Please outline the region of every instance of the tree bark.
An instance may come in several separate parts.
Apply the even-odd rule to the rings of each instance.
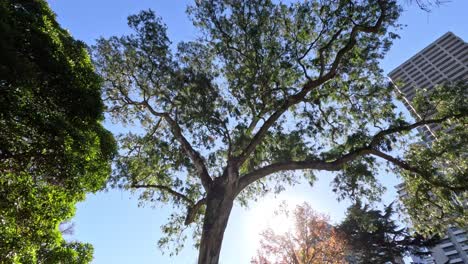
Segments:
[[[199,251],[198,264],[218,264],[224,234],[233,205],[234,197],[231,192],[226,192],[225,186],[211,189],[208,193],[201,240]]]

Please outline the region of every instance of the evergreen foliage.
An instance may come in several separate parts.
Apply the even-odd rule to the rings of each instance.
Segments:
[[[398,260],[402,260],[404,256],[411,254],[419,255],[428,254],[428,248],[435,245],[435,239],[425,239],[419,234],[410,233],[409,229],[404,227],[399,227],[395,219],[395,212],[392,204],[388,205],[381,211],[376,209],[372,209],[369,205],[362,205],[359,201],[357,203],[348,208],[347,215],[343,222],[339,225],[338,229],[348,244],[351,263],[369,264],[376,263],[394,263]]]
[[[2,263],[89,263],[92,258],[92,245],[74,242],[66,243],[59,230],[59,224],[73,217],[76,203],[84,199],[86,192],[93,192],[102,188],[110,172],[110,161],[115,153],[116,146],[112,135],[102,127],[104,105],[101,99],[101,79],[96,74],[84,44],[72,38],[68,32],[59,26],[52,11],[44,0],[26,1],[15,0],[11,1],[0,1],[0,219],[0,258]]]

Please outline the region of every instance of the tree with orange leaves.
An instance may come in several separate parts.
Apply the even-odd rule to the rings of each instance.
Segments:
[[[290,211],[283,207],[278,211],[287,216],[294,224],[293,229],[280,234],[271,228],[267,229],[261,233],[260,249],[250,263],[254,264],[332,264],[345,263],[346,242],[342,237],[329,222],[329,217],[313,210],[309,204],[304,203],[295,207],[292,213],[292,217],[290,217]]]

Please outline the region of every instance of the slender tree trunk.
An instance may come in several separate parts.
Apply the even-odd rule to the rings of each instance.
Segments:
[[[208,193],[206,209],[204,219],[202,234],[199,252],[198,264],[218,264],[220,252],[224,234],[233,205],[234,196],[226,192],[224,188],[217,188]]]

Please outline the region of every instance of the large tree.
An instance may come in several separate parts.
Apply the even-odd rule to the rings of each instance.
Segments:
[[[362,205],[359,201],[348,208],[346,217],[339,226],[338,229],[343,238],[347,241],[351,258],[353,263],[371,264],[374,263],[393,263],[398,260],[402,260],[404,256],[412,254],[418,255],[429,254],[428,248],[434,245],[435,239],[426,239],[422,236],[411,232],[405,227],[399,227],[395,218],[395,211],[392,204],[385,206],[383,210],[374,209],[367,205]]]
[[[301,205],[297,205],[292,212],[286,207],[282,208],[277,212],[286,218],[286,221],[290,221],[293,225],[292,229],[282,233],[274,230],[275,227],[269,228],[261,233],[260,247],[256,257],[252,259],[251,264],[339,264],[346,263],[346,252],[347,242],[344,238],[329,222],[329,218],[325,215],[315,212],[308,203],[304,203]]]
[[[60,27],[46,2],[41,0],[29,1],[14,0],[0,2],[0,258],[2,263],[87,263],[92,260],[92,245],[74,242],[68,243],[63,239],[58,224],[73,217],[76,203],[84,199],[86,192],[96,191],[103,187],[110,173],[110,161],[115,151],[115,143],[111,134],[101,126],[104,106],[101,97],[101,80],[95,72],[89,56],[83,43],[72,38],[68,32]]]
[[[180,233],[193,223],[193,235],[199,243],[199,264],[217,263],[225,230],[234,200],[243,204],[270,191],[279,191],[304,179],[313,182],[315,172],[323,170],[336,172],[334,189],[342,197],[361,197],[376,198],[382,189],[375,177],[379,164],[385,162],[391,167],[404,171],[413,183],[440,188],[458,194],[466,190],[467,182],[462,180],[466,167],[454,167],[449,177],[435,176],[442,168],[430,163],[412,162],[423,153],[417,150],[406,160],[391,150],[404,147],[400,139],[418,126],[434,123],[449,124],[460,128],[468,113],[463,89],[453,89],[453,93],[427,95],[421,99],[429,102],[439,99],[443,102],[436,111],[420,120],[411,120],[397,110],[394,101],[394,89],[386,81],[378,64],[396,37],[397,21],[400,9],[394,0],[350,1],[304,1],[288,4],[267,0],[255,1],[199,0],[187,10],[199,33],[199,38],[189,42],[183,42],[172,48],[163,22],[150,10],[129,17],[128,23],[135,33],[123,36],[99,39],[94,49],[95,64],[104,81],[104,97],[114,118],[136,130],[120,136],[121,153],[111,182],[116,186],[138,190],[143,202],[171,203],[177,210],[162,230],[168,235],[160,240],[160,246],[183,241],[184,235]],[[454,148],[447,147],[453,159],[462,157]],[[439,197],[445,202],[454,197],[448,195]]]

